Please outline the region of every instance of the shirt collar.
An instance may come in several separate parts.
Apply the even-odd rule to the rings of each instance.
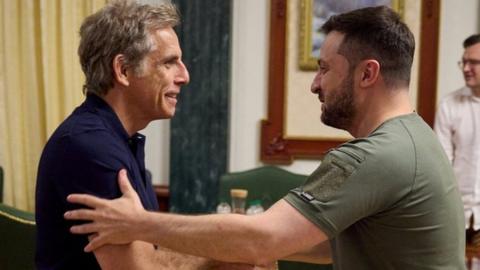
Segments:
[[[480,102],[480,98],[474,95],[471,88],[464,86],[466,87],[463,87],[460,93],[463,96],[472,100],[476,102]]]
[[[123,126],[120,120],[114,111],[107,102],[98,96],[94,94],[87,94],[85,103],[87,110],[91,111],[100,116],[111,129],[123,139],[127,141],[130,140],[139,141],[144,141],[145,139],[144,135],[136,133],[129,137],[127,132]]]

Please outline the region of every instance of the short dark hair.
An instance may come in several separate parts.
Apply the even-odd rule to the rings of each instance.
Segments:
[[[468,38],[464,40],[463,45],[464,49],[466,49],[466,48],[474,45],[478,43],[480,43],[480,34],[475,34],[468,37]]]
[[[344,55],[350,63],[350,67],[356,66],[358,62],[370,58],[377,60],[380,64],[380,71],[387,85],[394,86],[409,84],[415,46],[414,36],[405,23],[402,22],[400,16],[390,8],[385,6],[378,6],[359,9],[330,17],[326,23],[322,26],[321,30],[327,34],[333,31],[337,31],[344,34],[344,39],[339,49],[338,53]]]

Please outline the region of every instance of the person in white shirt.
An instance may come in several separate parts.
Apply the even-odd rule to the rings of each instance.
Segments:
[[[465,86],[449,94],[442,99],[436,116],[434,129],[447,155],[453,166],[458,182],[464,205],[464,209],[466,225],[467,243],[480,246],[480,127],[480,34],[476,34],[469,37],[463,42],[464,52],[462,58],[458,63],[463,73],[465,82]]]

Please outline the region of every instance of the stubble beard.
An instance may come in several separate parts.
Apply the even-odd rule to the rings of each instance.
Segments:
[[[353,87],[353,76],[351,73],[343,82],[337,91],[337,95],[333,96],[333,100],[325,107],[321,116],[321,120],[325,125],[340,129],[347,130],[351,127],[355,114],[354,104]]]

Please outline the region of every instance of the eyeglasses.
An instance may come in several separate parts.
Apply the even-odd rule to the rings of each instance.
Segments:
[[[457,62],[459,68],[463,70],[465,67],[465,66],[469,65],[470,67],[474,67],[480,65],[480,60],[472,59],[464,59]]]

